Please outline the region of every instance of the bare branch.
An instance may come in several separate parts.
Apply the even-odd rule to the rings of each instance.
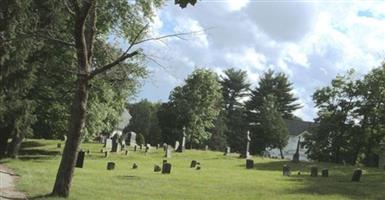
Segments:
[[[109,70],[120,63],[129,58],[136,56],[138,53],[139,55],[139,51],[134,51],[134,52],[126,54],[124,54],[120,57],[114,61],[100,68],[98,68],[91,72],[90,76],[89,74],[89,79],[91,79],[97,75],[108,70]]]
[[[63,2],[67,10],[70,14],[74,16],[75,15],[75,11],[73,11],[67,1],[68,0],[63,0]]]
[[[141,43],[143,43],[149,41],[153,41],[160,40],[171,37],[177,37],[177,38],[185,40],[186,39],[179,37],[181,36],[194,34],[198,33],[202,33],[206,30],[201,30],[199,31],[195,31],[179,33],[171,34],[158,37],[156,37],[144,39],[140,41],[134,43],[133,45],[137,45]]]

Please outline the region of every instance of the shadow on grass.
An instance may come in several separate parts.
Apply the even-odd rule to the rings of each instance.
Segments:
[[[362,175],[361,182],[351,182],[354,167],[323,163],[315,163],[305,162],[295,163],[288,161],[280,160],[282,161],[276,161],[256,163],[254,165],[254,170],[278,171],[282,172],[283,165],[287,165],[290,167],[292,174],[290,177],[283,177],[281,174],[282,181],[289,182],[298,186],[291,189],[285,190],[286,193],[291,194],[324,195],[337,195],[352,199],[384,199],[385,193],[383,189],[385,186],[385,173],[379,171],[375,169],[371,169],[365,170],[364,174]],[[318,166],[319,177],[310,177],[310,166]],[[329,168],[329,177],[324,177],[320,176],[320,171],[324,168]],[[301,171],[301,175],[298,175],[298,171]],[[245,165],[241,166],[245,168]]]
[[[40,147],[45,146],[43,143],[35,141],[26,141],[22,142],[21,146],[22,150],[23,148],[27,148]]]

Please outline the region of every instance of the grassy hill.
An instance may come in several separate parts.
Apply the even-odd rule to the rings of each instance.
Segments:
[[[323,163],[303,163],[295,164],[288,161],[277,160],[254,157],[255,165],[254,169],[245,169],[245,159],[239,159],[237,155],[223,156],[223,152],[188,150],[184,153],[172,152],[172,158],[167,159],[172,165],[171,175],[153,172],[154,164],[161,165],[164,153],[162,149],[151,149],[147,156],[144,151],[134,152],[130,151],[128,156],[122,154],[112,154],[106,159],[100,151],[102,144],[83,144],[82,149],[88,149],[92,152],[85,158],[84,168],[76,170],[69,199],[119,200],[124,199],[221,199],[325,199],[385,199],[385,173],[377,169],[369,168],[364,168],[364,174],[360,183],[354,183],[350,181],[354,167]],[[60,159],[60,149],[55,146],[61,141],[37,140],[29,140],[23,143],[22,155],[16,160],[4,160],[0,162],[15,170],[21,176],[17,185],[18,189],[25,191],[30,199],[56,199],[43,196],[51,192]],[[311,165],[318,165],[319,169],[328,168],[330,177],[326,178],[320,177],[310,177],[309,171]],[[282,177],[282,167],[286,163],[292,168],[292,177]],[[198,170],[190,168],[190,163],[193,159],[200,162],[202,169]],[[106,166],[109,161],[117,163],[114,171],[107,171]],[[131,169],[134,162],[139,165],[139,169]],[[298,169],[303,173],[298,176]]]

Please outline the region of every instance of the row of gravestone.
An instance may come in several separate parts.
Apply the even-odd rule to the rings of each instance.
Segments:
[[[171,172],[171,166],[172,166],[171,164],[166,161],[168,160],[163,160],[163,164],[161,168],[159,165],[154,165],[154,172],[160,172],[160,170],[162,174],[170,174]],[[107,165],[107,170],[114,170],[116,165],[114,162],[108,162]],[[132,169],[137,169],[139,167],[138,164],[134,163],[132,167]]]
[[[362,170],[360,169],[355,169],[353,172],[352,178],[351,181],[355,182],[359,182],[361,178],[362,174]],[[310,176],[313,177],[317,177],[318,175],[318,167],[316,166],[312,166],[310,169]],[[283,174],[283,176],[290,176],[291,174],[290,167],[287,165],[283,165],[283,170],[282,168]],[[251,159],[246,159],[246,169],[250,169],[254,168],[254,161]],[[322,177],[329,177],[329,170],[327,169],[323,169],[321,172]],[[301,175],[301,172],[298,172],[298,175]]]

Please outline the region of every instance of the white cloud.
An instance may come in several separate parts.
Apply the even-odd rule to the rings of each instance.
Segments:
[[[259,78],[260,74],[268,69],[285,72],[294,84],[295,94],[300,98],[299,102],[304,106],[295,113],[307,120],[313,119],[316,114],[312,101],[311,96],[315,89],[329,84],[330,80],[338,73],[344,73],[348,68],[353,68],[361,74],[366,73],[372,68],[378,65],[385,56],[385,12],[385,2],[357,2],[351,3],[343,2],[329,3],[315,2],[249,1],[227,0],[225,1],[200,1],[194,6],[182,9],[169,2],[163,9],[159,11],[152,28],[152,35],[162,35],[177,32],[193,31],[207,29],[204,33],[190,36],[183,36],[184,40],[175,38],[143,45],[146,53],[153,55],[163,68],[153,63],[148,67],[154,72],[139,96],[155,100],[161,99],[166,100],[171,89],[183,82],[187,75],[193,71],[195,66],[207,67],[219,72],[229,67],[236,67],[247,71],[251,82],[255,86]]]

